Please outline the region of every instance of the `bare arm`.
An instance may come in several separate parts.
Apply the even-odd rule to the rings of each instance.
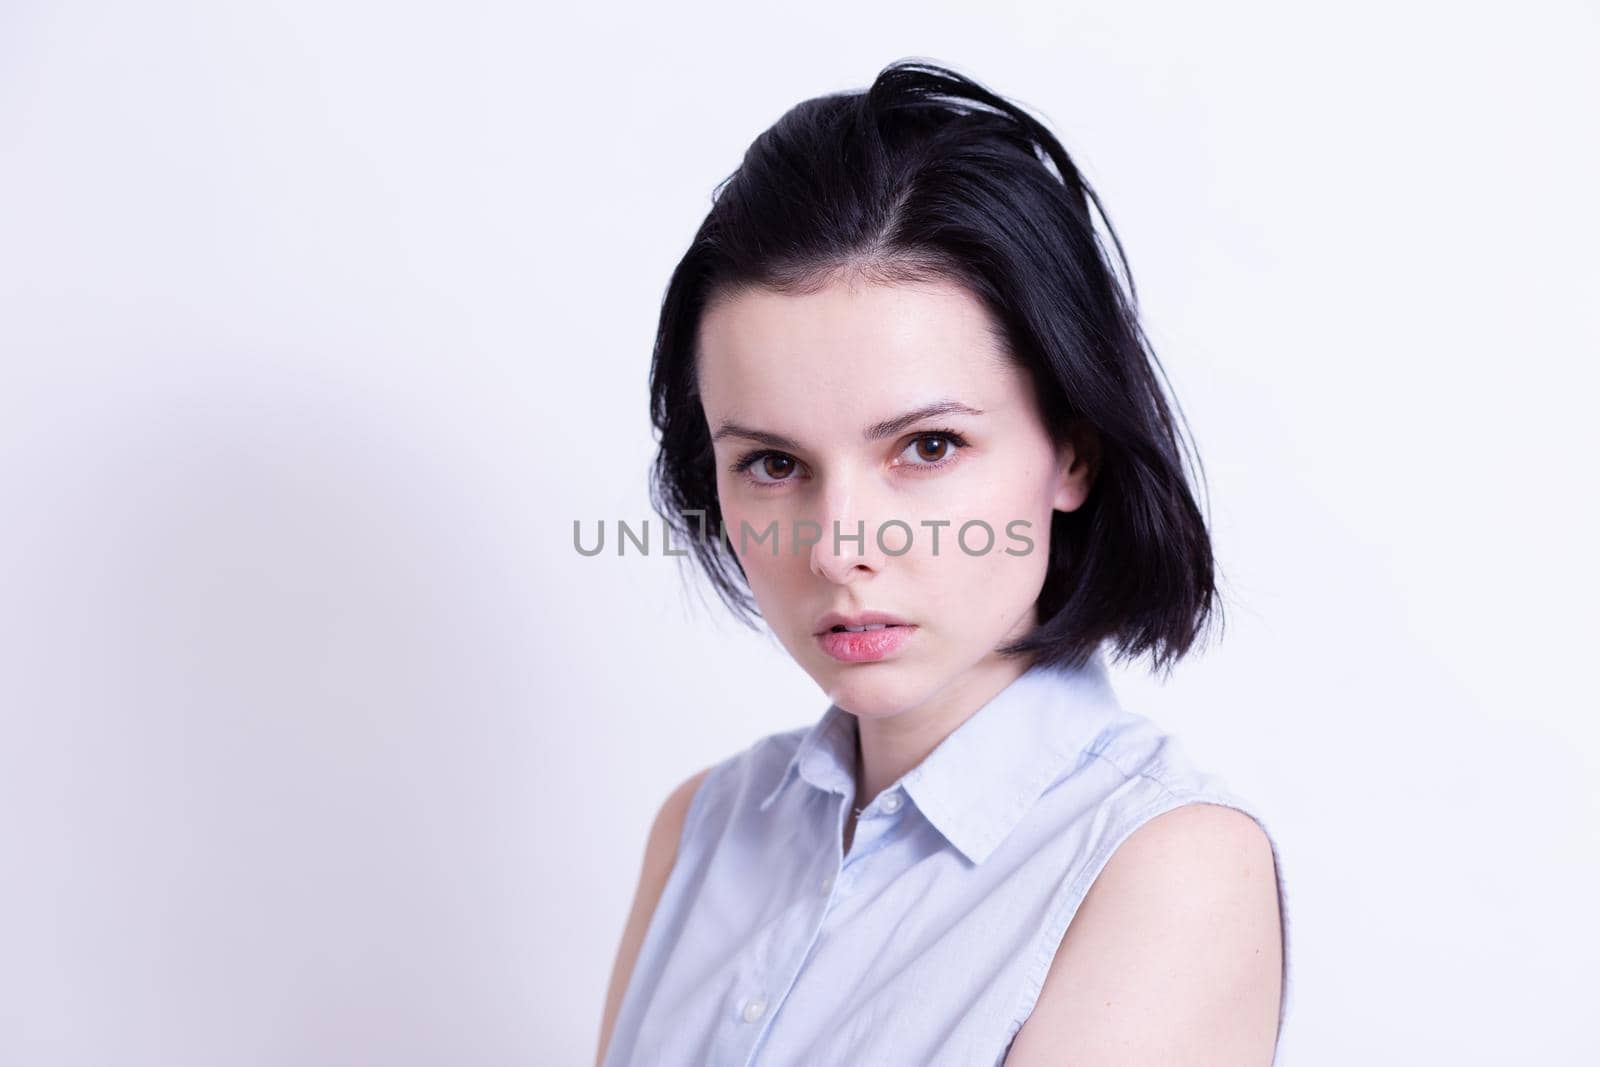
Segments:
[[[675,862],[686,814],[695,793],[710,768],[705,768],[676,787],[663,803],[650,830],[634,899],[619,944],[607,992],[596,1059],[596,1067],[602,1067],[623,996],[627,988],[645,935],[666,882]]]
[[[1212,1067],[1272,1064],[1281,992],[1281,929],[1271,845],[1261,827],[1243,811],[1195,802],[1154,817],[1124,840],[1097,878],[1065,933],[1034,1009],[1019,1032],[1005,1061],[1007,1067]]]

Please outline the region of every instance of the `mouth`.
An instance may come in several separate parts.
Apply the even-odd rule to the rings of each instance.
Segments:
[[[865,611],[856,613],[830,612],[818,619],[814,632],[817,637],[840,633],[863,633],[889,629],[906,628],[912,625],[899,616],[881,611]]]
[[[837,623],[818,633],[815,638],[823,652],[841,663],[865,663],[894,658],[914,637],[918,628],[914,624],[874,622],[855,625]]]

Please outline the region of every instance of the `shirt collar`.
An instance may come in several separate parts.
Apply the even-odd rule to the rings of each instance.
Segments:
[[[1051,783],[1072,766],[1102,731],[1108,713],[1120,710],[1099,650],[1080,668],[1037,663],[1015,679],[966,720],[899,782],[925,817],[972,862],[981,863],[1000,845]],[[760,803],[765,812],[796,777],[823,791],[849,796],[853,790],[856,749],[855,719],[832,703],[804,735],[774,789]]]

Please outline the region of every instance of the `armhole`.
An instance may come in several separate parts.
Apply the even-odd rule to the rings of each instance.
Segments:
[[[662,920],[662,905],[683,861],[686,847],[693,840],[707,802],[708,787],[725,765],[718,763],[705,772],[687,805],[674,849],[674,857],[664,876],[648,921],[641,935],[627,982],[622,991],[607,1039],[605,1055],[601,1062],[602,1067],[608,1067],[618,1062],[620,1039],[626,1033],[631,1057],[640,1021],[634,1014],[641,1009],[635,1007],[641,976],[640,965],[653,956],[650,948],[658,937],[658,928]]]
[[[708,770],[695,789],[685,813],[685,817],[676,845],[673,871],[677,867],[686,846],[695,839],[705,809],[708,805],[707,795],[713,782],[726,764],[719,763]]]
[[[1035,1006],[1052,963],[1069,926],[1087,892],[1119,846],[1137,830],[1157,816],[1187,805],[1201,803],[1233,808],[1251,817],[1266,834],[1274,861],[1282,949],[1281,992],[1273,1065],[1281,1061],[1284,1024],[1290,1007],[1292,987],[1291,980],[1290,916],[1284,871],[1276,837],[1253,804],[1230,793],[1213,791],[1201,793],[1164,793],[1160,799],[1137,811],[1115,834],[1108,835],[1090,863],[1070,883],[1064,883],[1052,901],[1025,976],[1021,998],[1008,1026],[1007,1047],[1022,1027]]]

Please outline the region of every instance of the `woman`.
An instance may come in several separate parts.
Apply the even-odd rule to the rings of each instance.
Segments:
[[[1259,815],[1147,719],[1119,707],[1107,681],[1102,648],[1167,669],[1199,641],[1217,610],[1210,539],[1180,461],[1180,441],[1147,344],[1090,218],[1099,203],[1055,138],[1023,110],[944,67],[897,62],[867,90],[804,101],[758,138],[724,185],[666,291],[650,381],[659,441],[652,496],[733,610],[760,617],[831,701],[812,726],[768,737],[682,783],[656,817],[608,995],[597,1062],[605,1065],[1060,1064],[1272,1064],[1288,993],[1286,918],[1276,846]]]

